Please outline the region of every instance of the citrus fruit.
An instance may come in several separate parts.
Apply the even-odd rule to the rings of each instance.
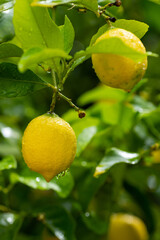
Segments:
[[[147,67],[147,57],[145,56],[142,60],[138,61],[137,62],[128,57],[114,54],[102,53],[101,53],[92,54],[92,60],[93,66],[97,75],[101,82],[108,86],[116,88],[125,89],[123,90],[130,91],[133,87],[133,86],[141,80],[144,74]],[[118,28],[114,28],[107,31],[103,34],[96,40],[95,44],[100,41],[102,40],[111,38],[116,37],[123,41],[124,44],[137,51],[141,53],[146,53],[145,47],[138,37],[136,36],[132,33],[123,29]]]
[[[151,159],[153,159],[153,163],[160,163],[160,149],[159,149],[152,151],[152,153],[151,154],[153,158]]]
[[[148,240],[148,233],[145,225],[143,221],[139,218],[135,216],[127,214],[119,213],[118,214],[114,214],[111,216],[110,223],[109,231],[108,240],[115,240],[119,239],[126,240]]]
[[[45,114],[32,120],[28,125],[24,133],[22,140],[22,152],[24,159],[26,163],[30,169],[41,174],[48,182],[55,176],[68,168],[74,159],[76,152],[76,137],[74,132],[70,125],[65,121],[61,118],[54,114]]]

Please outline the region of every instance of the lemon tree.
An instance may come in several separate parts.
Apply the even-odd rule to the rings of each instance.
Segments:
[[[62,240],[112,240],[116,239],[131,240],[159,240],[160,232],[160,209],[159,205],[160,173],[159,155],[160,133],[159,83],[160,65],[158,56],[159,50],[159,32],[160,26],[159,17],[160,7],[158,1],[143,0],[139,1],[100,0],[0,0],[0,7],[0,240],[41,240],[45,239]]]

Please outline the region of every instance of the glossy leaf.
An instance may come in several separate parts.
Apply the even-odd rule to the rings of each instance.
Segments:
[[[22,45],[23,49],[27,50],[27,49],[36,47],[45,48],[43,47],[52,48],[58,48],[63,49],[63,41],[61,33],[58,27],[55,23],[50,17],[47,9],[45,8],[31,7],[31,0],[16,0],[16,2],[14,8],[14,17],[13,19],[16,35],[18,38]]]
[[[27,95],[35,91],[45,87],[47,86],[46,82],[43,81],[32,72],[29,70],[25,73],[23,74],[19,73],[19,72],[16,65],[8,63],[1,63],[0,66],[0,96],[3,97],[9,97],[7,98],[14,97],[19,97]]]
[[[0,161],[0,171],[9,169],[13,169],[17,168],[17,163],[15,158],[13,157],[15,156],[8,156],[6,157],[1,160]]]
[[[139,21],[133,20],[119,19],[121,20],[118,20],[114,23],[112,25],[117,28],[121,28],[131,32],[137,36],[137,37],[141,39],[146,33],[148,30],[149,26],[145,23]]]
[[[57,207],[53,208],[47,212],[46,211],[46,216],[44,222],[44,223],[56,237],[60,240],[76,240],[74,233],[75,227],[75,223],[72,218],[70,214],[66,212],[66,210],[61,207],[55,206]]]
[[[7,43],[3,43],[1,44],[0,45],[0,59],[8,58],[13,57],[21,57],[21,56],[23,53],[22,49],[13,44]]]
[[[75,36],[74,28],[73,28],[72,24],[67,16],[65,16],[65,22],[63,26],[60,26],[60,30],[62,34],[64,43],[64,51],[68,53],[70,52],[73,46],[73,44]]]
[[[140,155],[136,153],[130,153],[123,151],[120,150],[115,148],[113,148],[109,150],[105,156],[100,162],[96,168],[94,175],[95,177],[102,174],[106,172],[115,165],[121,163],[125,163],[135,165],[133,164],[137,164],[140,159]]]
[[[23,54],[18,64],[18,69],[19,67],[20,72],[24,72],[25,71],[31,66],[35,64],[37,64],[44,61],[55,58],[60,57],[68,59],[72,58],[67,53],[60,49],[56,49],[46,48],[43,49],[39,48],[33,48],[31,49],[30,49]]]
[[[27,170],[24,171],[19,175],[15,173],[10,174],[10,178],[11,182],[15,184],[15,183],[19,182],[28,186],[34,189],[45,190],[53,189],[59,196],[63,198],[67,197],[70,193],[74,185],[74,182],[71,174],[70,173],[66,173],[64,176],[60,177],[57,179],[56,177],[48,183],[46,181],[41,175],[31,171],[27,169]]]
[[[2,43],[12,39],[14,36],[14,27],[12,22],[13,14],[13,9],[10,9],[3,12],[0,12],[0,43]]]
[[[17,233],[22,223],[22,219],[19,215],[11,213],[0,213],[0,239],[7,240],[11,240],[15,239]]]

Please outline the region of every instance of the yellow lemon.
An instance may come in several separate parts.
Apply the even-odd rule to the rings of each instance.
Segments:
[[[160,163],[160,149],[159,149],[152,151],[152,153],[151,154],[153,158],[151,159],[153,159],[153,163]]]
[[[48,182],[55,176],[65,170],[70,166],[74,159],[76,152],[76,137],[74,132],[70,125],[65,121],[59,117],[55,114],[45,114],[32,120],[28,125],[24,133],[22,141],[22,152],[24,159],[26,163],[30,169],[43,175],[43,176]]]
[[[97,75],[102,83],[111,87],[123,89],[127,91],[130,91],[136,83],[138,83],[142,78],[144,74],[147,67],[147,57],[144,57],[143,60],[136,62],[131,59],[128,57],[118,55],[114,54],[98,53],[100,54],[92,54],[92,60],[93,66]],[[116,37],[122,40],[124,44],[141,53],[146,53],[145,47],[144,46],[138,37],[137,37],[132,33],[123,29],[118,28],[114,28],[107,31],[97,39],[95,43],[96,43],[104,39],[113,38],[111,37]]]
[[[109,231],[108,240],[119,240],[117,239],[124,240],[148,240],[148,233],[145,225],[143,221],[139,218],[135,216],[127,214],[119,213],[117,214],[113,214],[111,217]]]

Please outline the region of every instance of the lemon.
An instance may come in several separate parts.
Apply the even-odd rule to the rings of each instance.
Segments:
[[[145,225],[143,221],[139,218],[135,216],[127,214],[119,213],[117,214],[113,214],[111,217],[109,231],[108,240],[119,240],[117,239],[124,240],[148,240],[148,233]]]
[[[108,86],[116,88],[125,89],[123,90],[130,91],[133,87],[133,86],[141,80],[144,74],[147,67],[147,57],[144,57],[143,60],[136,62],[131,59],[128,57],[118,55],[114,54],[98,53],[100,54],[92,54],[92,61],[95,71],[101,82]],[[122,40],[124,44],[125,44],[131,48],[141,53],[146,53],[145,47],[138,37],[137,37],[132,33],[123,29],[118,28],[114,28],[107,31],[97,39],[95,43],[96,43],[104,39],[113,38],[111,37],[116,37]]]
[[[48,182],[55,176],[65,170],[70,166],[74,159],[76,152],[76,137],[74,132],[70,125],[65,121],[59,117],[55,114],[45,114],[32,120],[28,125],[24,133],[22,140],[22,152],[24,159],[26,163],[30,169],[41,174]]]
[[[151,159],[153,159],[153,163],[160,163],[160,149],[159,149],[152,151],[152,153],[151,154],[153,158]]]

